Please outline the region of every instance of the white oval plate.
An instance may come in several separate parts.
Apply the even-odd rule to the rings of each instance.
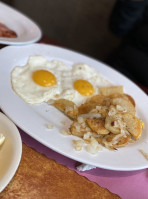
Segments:
[[[29,44],[36,42],[41,38],[42,34],[41,30],[38,25],[26,16],[21,13],[13,8],[1,2],[0,3],[0,23],[2,23],[12,30],[16,32],[17,33],[17,37],[15,38],[10,38],[0,37],[0,44],[12,45],[16,45]]]
[[[139,151],[141,149],[148,153],[147,140],[148,142],[148,132],[147,127],[148,123],[148,119],[147,115],[148,111],[148,97],[143,91],[132,82],[121,74],[100,62],[78,53],[54,46],[41,44],[33,44],[21,47],[18,46],[14,47],[10,46],[5,48],[0,51],[0,58],[1,62],[0,71],[1,76],[0,79],[0,105],[3,111],[21,128],[27,133],[34,138],[46,146],[72,159],[102,168],[116,170],[136,170],[146,168],[148,167],[148,161],[143,157]],[[145,128],[140,139],[140,140],[125,147],[120,148],[116,151],[110,151],[105,149],[96,155],[92,155],[83,150],[79,152],[75,151],[72,142],[72,140],[77,137],[71,136],[64,136],[59,131],[65,127],[60,122],[64,120],[68,120],[67,117],[53,107],[46,104],[36,105],[30,105],[26,103],[15,94],[11,87],[11,81],[10,74],[13,68],[17,65],[25,65],[30,55],[41,55],[50,60],[56,59],[61,60],[71,67],[73,63],[85,63],[93,67],[102,74],[103,77],[107,79],[115,85],[124,85],[124,91],[132,96],[136,102],[137,115],[145,122]],[[46,125],[51,123],[55,127],[51,130],[47,130]]]
[[[0,133],[2,133],[5,137],[5,142],[0,147],[0,192],[5,188],[13,177],[19,165],[21,159],[22,149],[22,143],[20,135],[18,130],[11,120],[8,119],[5,115],[0,112]]]

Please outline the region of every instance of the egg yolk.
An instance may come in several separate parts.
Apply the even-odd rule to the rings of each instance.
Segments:
[[[92,84],[85,80],[83,80],[79,79],[81,80],[77,80],[74,82],[74,86],[75,90],[76,90],[82,95],[87,96],[91,96],[95,91],[94,86],[93,88]]]
[[[56,78],[51,72],[44,70],[38,70],[34,72],[32,76],[33,79],[35,83],[36,83],[41,86],[45,87],[54,86],[56,83]]]

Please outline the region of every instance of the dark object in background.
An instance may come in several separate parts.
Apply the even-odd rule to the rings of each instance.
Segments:
[[[110,65],[114,68],[118,70],[134,81],[138,83],[138,82],[148,87],[148,0],[117,0],[117,1],[111,15],[110,20],[109,26],[111,31],[118,37],[122,37],[123,41],[119,47],[114,52],[110,54],[106,60],[106,63]]]
[[[12,30],[5,25],[6,24],[0,23],[0,37],[14,38],[18,37],[17,36],[17,34]]]

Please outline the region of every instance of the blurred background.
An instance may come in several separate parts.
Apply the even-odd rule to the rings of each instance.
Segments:
[[[111,33],[108,27],[108,23],[109,17],[115,3],[115,0],[53,0],[27,0],[23,1],[17,0],[2,0],[6,3],[21,11],[24,15],[25,14],[36,22],[40,26],[42,30],[44,35],[64,46],[70,49],[72,49],[98,59],[103,60],[114,50],[120,43],[120,39],[119,39]]]

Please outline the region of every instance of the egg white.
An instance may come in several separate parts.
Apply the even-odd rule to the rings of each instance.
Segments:
[[[62,91],[61,83],[61,79],[64,72],[67,73],[69,72],[70,68],[60,61],[52,60],[54,61],[49,61],[45,58],[41,56],[31,56],[25,66],[17,66],[12,70],[11,75],[11,81],[13,90],[26,102],[32,104],[36,104],[44,102],[46,102],[50,99],[56,99],[58,95],[59,96]],[[48,87],[44,87],[37,84],[33,81],[32,77],[32,73],[37,70],[46,70],[54,74],[57,80],[57,84],[53,86]]]
[[[73,85],[76,80],[80,80],[81,79],[86,80],[91,83],[95,90],[96,91],[92,94],[94,95],[99,94],[99,87],[105,86],[109,86],[111,84],[101,76],[100,73],[96,72],[91,66],[84,64],[74,64],[70,73],[61,80],[62,92],[60,95],[60,99],[61,98],[67,99],[72,101],[77,105],[79,105],[85,102],[89,97],[82,95],[76,90],[74,89]]]

